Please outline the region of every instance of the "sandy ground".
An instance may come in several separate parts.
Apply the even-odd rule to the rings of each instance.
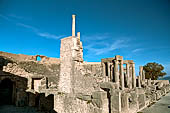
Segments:
[[[0,106],[0,113],[43,113],[41,112],[37,112],[36,109],[35,109],[31,107],[16,107],[12,105],[2,105],[4,106]]]
[[[170,106],[170,93],[167,94],[163,97],[156,103],[150,107],[148,109],[148,107],[143,110],[140,112],[138,113],[170,113],[170,108],[167,107]]]

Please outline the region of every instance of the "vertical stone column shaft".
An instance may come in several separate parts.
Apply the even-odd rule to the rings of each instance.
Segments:
[[[129,82],[130,89],[132,89],[132,71],[133,73],[132,68],[132,64],[129,64],[129,79],[130,77]]]
[[[133,63],[132,66],[132,84],[133,88],[136,88],[136,80],[135,67],[135,63]]]
[[[72,15],[72,36],[75,36],[75,15]]]
[[[113,82],[113,65],[111,64],[110,69],[111,73],[110,71],[110,81]]]
[[[117,85],[118,90],[119,88],[119,78],[118,65],[118,61],[116,60],[114,60],[114,73],[115,81]]]
[[[139,76],[141,76],[141,80],[143,81],[143,66],[138,67],[140,68],[139,71],[140,69],[139,73]]]
[[[127,81],[127,85],[129,89],[130,87],[130,83],[129,85],[130,81],[130,78],[129,80],[130,76],[129,65],[129,63],[127,63],[126,66],[126,71]]]
[[[144,70],[142,71],[143,75],[143,81],[145,81],[145,71]]]
[[[139,74],[138,79],[138,87],[141,88],[141,76]]]
[[[121,60],[120,63],[120,77],[121,85],[121,89],[124,90],[124,73],[123,60]]]
[[[106,69],[105,63],[102,63],[103,71],[103,75],[104,79],[106,76],[106,72],[105,69],[106,71],[105,67]]]
[[[110,78],[111,73],[110,64],[108,61],[107,63],[108,67],[107,65],[108,69],[107,67],[108,73],[108,81],[112,81],[110,80],[111,76]]]

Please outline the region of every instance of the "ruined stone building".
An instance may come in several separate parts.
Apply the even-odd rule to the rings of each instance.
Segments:
[[[80,32],[75,33],[75,15],[72,15],[72,36],[61,39],[60,52],[60,58],[50,58],[45,56],[39,55],[34,56],[19,54],[15,54],[3,52],[0,52],[0,105],[5,104],[12,104],[19,107],[26,106],[36,106],[39,110],[53,113],[135,113],[155,102],[168,92],[170,91],[169,81],[163,80],[150,80],[145,79],[145,72],[141,65],[140,68],[139,76],[136,76],[135,69],[135,64],[133,60],[123,59],[123,56],[116,55],[111,58],[105,58],[101,59],[101,62],[83,62],[83,46],[80,40]],[[40,61],[36,60],[40,58]]]

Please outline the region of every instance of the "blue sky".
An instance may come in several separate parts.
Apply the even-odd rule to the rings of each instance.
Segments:
[[[124,59],[133,60],[136,64],[136,70],[137,72],[140,65],[144,65],[149,62],[155,62],[163,64],[165,67],[165,71],[170,75],[170,2],[169,0],[0,0],[0,39],[1,37],[0,51],[3,51],[12,53],[34,55],[38,54],[45,55],[49,57],[55,57],[59,58],[60,46],[60,39],[71,35],[71,15],[76,13],[76,32],[81,32],[81,38],[84,48],[84,60],[91,62],[100,62],[101,58],[113,57],[116,55],[120,55],[124,57]]]

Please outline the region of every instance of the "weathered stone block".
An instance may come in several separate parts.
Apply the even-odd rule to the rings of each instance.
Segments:
[[[140,88],[136,88],[135,90],[137,94],[141,94],[145,93],[144,89]]]
[[[121,111],[121,92],[119,91],[112,91],[111,94],[111,113],[120,113]]]
[[[129,109],[129,102],[128,97],[129,99],[129,94],[127,93],[122,93],[121,96],[121,103],[122,111],[128,111]]]
[[[107,98],[107,93],[103,91],[97,91],[92,93],[92,98],[95,99],[103,99]]]
[[[139,104],[139,109],[141,109],[145,107],[145,104],[146,98],[145,94],[139,94],[138,100]]]
[[[76,94],[76,97],[79,99],[86,101],[91,101],[92,98],[91,95],[86,95],[80,94]]]
[[[132,111],[137,111],[138,109],[138,97],[135,91],[134,91],[130,93],[129,102],[129,110]]]
[[[100,88],[104,89],[108,89],[112,90],[115,89],[116,85],[115,83],[111,82],[102,82],[104,83],[100,83]]]

